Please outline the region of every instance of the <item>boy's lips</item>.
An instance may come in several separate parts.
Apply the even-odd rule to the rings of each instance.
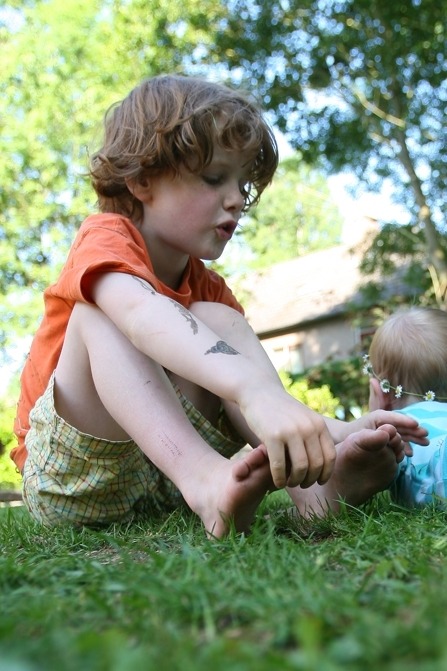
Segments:
[[[222,239],[229,240],[233,235],[237,227],[237,223],[233,220],[229,220],[219,225],[215,228],[218,234]]]

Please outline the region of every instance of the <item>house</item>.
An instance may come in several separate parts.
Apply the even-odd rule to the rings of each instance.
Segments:
[[[373,232],[370,225],[366,236],[363,228],[363,238],[356,241],[355,245],[340,245],[305,255],[250,274],[242,289],[250,297],[244,303],[247,319],[260,339],[276,369],[298,374],[309,368],[330,360],[344,359],[366,351],[364,340],[372,334],[374,327],[366,318],[364,325],[359,326],[358,314],[354,317],[352,306],[361,302],[361,287],[369,281],[360,271],[360,265],[368,238]],[[389,295],[407,292],[398,276],[387,282],[385,293]]]

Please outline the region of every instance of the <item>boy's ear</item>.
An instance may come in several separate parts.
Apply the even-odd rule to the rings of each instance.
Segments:
[[[126,185],[129,190],[133,196],[142,202],[146,202],[150,196],[150,183],[148,178],[144,178],[140,181],[132,180],[126,180]]]
[[[370,381],[369,409],[370,413],[371,412],[378,409],[387,410],[392,410],[392,405],[390,395],[390,393],[386,393],[382,391],[379,380],[371,376]]]

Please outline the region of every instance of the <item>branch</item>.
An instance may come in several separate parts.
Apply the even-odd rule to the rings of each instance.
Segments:
[[[445,305],[447,296],[447,277],[440,278],[438,273],[435,267],[431,263],[428,268],[432,282],[433,287],[436,301],[440,309],[445,309]]]
[[[376,105],[370,102],[366,97],[364,93],[354,87],[353,92],[363,107],[371,112],[376,116],[381,119],[390,123],[393,125],[403,129],[406,125],[406,122],[402,119],[386,112]]]

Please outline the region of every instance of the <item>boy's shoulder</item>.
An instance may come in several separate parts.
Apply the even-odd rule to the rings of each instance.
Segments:
[[[121,214],[106,212],[104,213],[95,213],[88,216],[82,223],[79,230],[86,230],[97,227],[102,227],[116,229],[116,228],[133,229],[137,229],[130,219]]]
[[[82,223],[77,233],[73,246],[74,250],[85,244],[89,244],[101,245],[101,241],[106,239],[109,243],[114,240],[120,245],[119,240],[125,239],[134,243],[140,246],[144,245],[142,237],[137,227],[130,219],[123,215],[115,213],[97,213],[89,215]]]

